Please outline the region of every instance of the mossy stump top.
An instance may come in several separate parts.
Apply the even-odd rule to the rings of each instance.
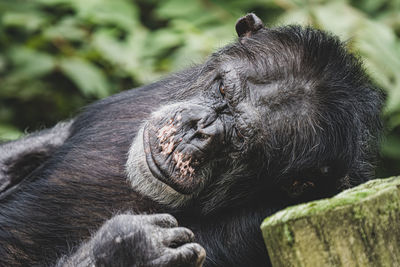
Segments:
[[[264,238],[273,267],[286,266],[308,266],[312,267],[333,266],[400,266],[400,177],[373,180],[354,188],[345,191],[332,198],[307,203],[287,208],[265,219],[261,226]]]

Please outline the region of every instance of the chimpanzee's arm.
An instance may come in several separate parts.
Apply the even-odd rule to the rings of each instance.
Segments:
[[[0,196],[9,188],[19,183],[28,175],[45,161],[55,149],[62,145],[70,133],[70,129],[73,121],[67,121],[69,122],[60,123],[50,129],[43,130],[35,133],[30,134],[18,140],[0,144]]]
[[[158,266],[169,267],[179,266],[192,267],[201,267],[205,257],[205,251],[199,244],[193,243],[194,235],[189,229],[178,226],[175,218],[168,214],[140,215],[123,214],[115,216],[104,224],[91,239],[79,247],[75,253],[71,256],[66,256],[60,259],[56,265],[57,267],[90,266],[143,266],[154,267]]]

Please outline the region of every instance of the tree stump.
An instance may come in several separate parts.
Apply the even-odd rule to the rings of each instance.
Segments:
[[[261,226],[264,238],[273,267],[286,266],[308,266],[312,267],[329,266],[380,266],[400,266],[400,177],[394,178],[373,180],[354,188],[345,191],[332,198],[307,203],[287,208],[265,219]]]

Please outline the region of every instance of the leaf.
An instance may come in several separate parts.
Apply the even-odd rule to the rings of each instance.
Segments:
[[[0,142],[14,140],[19,138],[23,136],[23,133],[13,126],[6,124],[0,124]]]
[[[394,32],[384,24],[372,22],[368,22],[363,28],[360,33],[360,40],[358,44],[358,48],[360,52],[365,58],[365,62],[369,70],[371,75],[388,93],[387,105],[386,105],[385,110],[388,114],[400,110],[400,75],[399,71],[400,67],[400,43]]]
[[[37,11],[33,12],[19,12],[21,13],[13,12],[9,12],[5,13],[2,19],[2,22],[4,26],[8,27],[12,26],[15,27],[19,27],[25,30],[29,31],[33,31],[38,29],[44,24],[46,20],[44,14],[41,13]]]
[[[113,64],[121,66],[125,66],[128,62],[129,58],[127,58],[126,50],[127,48],[125,42],[119,40],[114,36],[112,30],[99,30],[94,33],[93,36],[92,44],[95,49],[98,50],[99,54],[108,61]]]
[[[278,24],[284,24],[282,25],[293,24],[308,25],[312,25],[312,19],[310,16],[309,12],[305,9],[295,9],[285,12],[278,20]]]
[[[157,9],[157,15],[163,18],[167,18],[188,17],[198,17],[192,15],[199,13],[203,13],[202,9],[203,9],[201,5],[200,6],[199,1],[176,0],[165,0],[163,1],[162,1]]]
[[[108,82],[106,78],[102,72],[99,68],[88,61],[80,58],[64,58],[60,60],[59,65],[62,72],[77,85],[81,92],[88,96],[92,95],[96,96],[100,98],[106,97],[110,92],[110,87]]]
[[[4,55],[0,54],[0,73],[5,72],[7,71],[6,67],[7,63],[7,61]]]
[[[389,135],[391,136],[387,136],[386,140],[383,142],[381,151],[383,155],[388,157],[398,159],[400,160],[400,137],[395,135]]]
[[[318,26],[324,29],[334,33],[339,36],[342,40],[346,41],[351,38],[355,37],[354,35],[361,25],[367,21],[363,13],[358,10],[353,8],[349,5],[344,2],[339,2],[333,1],[330,3],[325,5],[314,7],[311,11],[315,21]]]
[[[354,4],[359,8],[364,11],[368,13],[372,13],[376,11],[384,5],[391,1],[385,0],[364,0],[362,1],[354,1]]]
[[[53,5],[66,4],[70,4],[71,2],[71,0],[35,0],[36,2],[46,5],[50,6]]]
[[[56,24],[44,29],[43,36],[48,39],[65,39],[75,41],[79,41],[84,40],[85,36],[87,35],[83,29],[78,26],[78,21],[76,18],[72,17],[66,17]]]
[[[101,30],[95,33],[92,44],[94,48],[98,51],[100,55],[110,63],[117,69],[119,68],[118,72],[122,75],[121,70],[126,73],[127,73],[141,83],[145,83],[151,81],[154,76],[150,67],[143,59],[143,55],[145,54],[147,49],[146,42],[147,32],[138,27],[136,30],[128,35],[125,41],[121,41],[114,38],[109,30]]]
[[[32,49],[20,46],[12,48],[9,52],[9,56],[11,61],[15,66],[15,70],[11,74],[11,78],[15,80],[26,80],[36,78],[44,75],[54,70],[55,64],[54,58],[50,55],[45,53],[39,52]]]
[[[153,32],[147,41],[148,43],[148,47],[151,52],[147,54],[154,53],[159,53],[168,49],[181,45],[184,38],[183,36],[175,31],[173,31],[170,29],[163,29]]]
[[[387,126],[388,130],[392,130],[399,126],[400,126],[400,113],[396,113],[394,114],[390,114],[392,115],[388,118],[388,122],[386,124],[386,128]]]
[[[111,1],[107,0],[74,0],[72,1],[78,12],[78,17],[80,17],[88,20],[95,24],[104,25],[112,23],[128,31],[138,26],[138,12],[135,5],[126,0],[115,0]]]

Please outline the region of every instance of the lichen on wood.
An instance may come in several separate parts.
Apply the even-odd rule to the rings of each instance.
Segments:
[[[265,219],[261,227],[271,261],[274,267],[287,266],[400,266],[400,176],[386,179],[376,179],[354,188],[345,191],[332,198],[315,201],[287,208]]]

